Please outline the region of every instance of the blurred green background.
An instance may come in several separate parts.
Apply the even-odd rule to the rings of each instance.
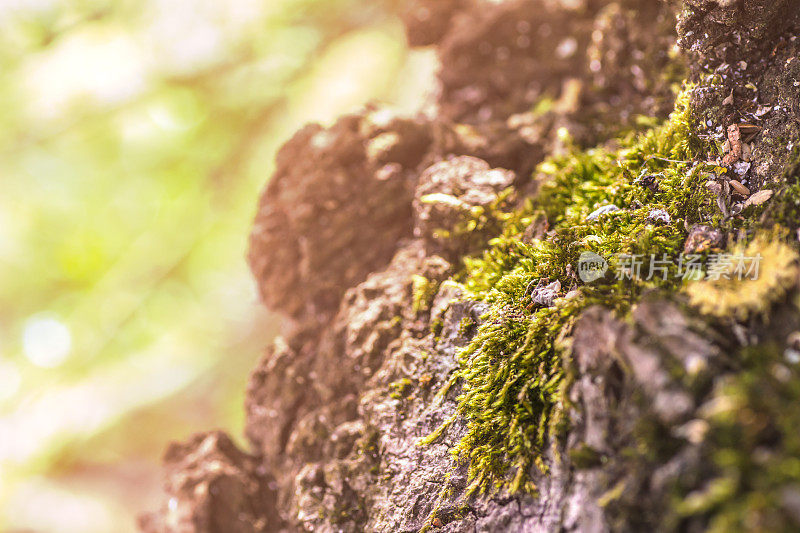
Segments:
[[[377,98],[408,112],[418,107],[433,63],[428,53],[409,53],[390,0],[0,0],[0,531],[134,532],[136,515],[159,504],[159,460],[167,442],[201,430],[223,428],[241,435],[246,376],[277,329],[276,320],[261,308],[244,259],[250,225],[259,195],[271,172],[275,150],[306,121],[330,122],[335,116]]]

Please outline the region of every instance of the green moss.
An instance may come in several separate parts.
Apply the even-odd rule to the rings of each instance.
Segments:
[[[768,217],[766,221],[782,225],[796,230],[800,224],[800,183],[791,183],[779,190],[775,197],[771,202]]]
[[[415,314],[428,310],[435,295],[438,290],[439,284],[435,281],[430,280],[420,275],[414,275],[412,278],[412,309]]]
[[[604,456],[598,451],[585,443],[569,451],[569,455],[572,462],[577,468],[593,468],[602,465],[604,461]]]
[[[758,223],[762,226],[780,225],[796,232],[800,226],[800,146],[793,148],[789,161],[783,174],[777,182],[783,185],[777,190],[775,196],[769,201],[769,208],[765,210]],[[778,150],[783,149],[783,144]]]
[[[443,319],[437,317],[432,320],[429,327],[430,331],[437,340],[442,332],[444,325]]]
[[[413,383],[411,379],[407,378],[403,378],[390,384],[391,394],[390,392],[390,397],[394,399],[402,399],[407,397],[413,387]]]
[[[459,335],[466,336],[470,330],[472,328],[477,324],[472,317],[466,316],[462,318],[459,324]]]
[[[705,413],[709,428],[704,446],[707,463],[711,468],[712,480],[699,487],[688,485],[677,488],[674,508],[680,516],[704,523],[709,531],[718,532],[749,531],[796,531],[796,518],[792,514],[800,494],[800,366],[787,360],[784,349],[776,343],[746,347],[739,356],[742,367],[735,375],[727,376],[723,384],[716,389]]]
[[[512,214],[508,212],[514,203],[514,191],[513,186],[499,192],[493,200],[486,206],[468,204],[449,194],[441,193],[430,194],[421,198],[422,203],[435,204],[444,204],[454,210],[453,218],[447,222],[448,227],[435,229],[432,233],[433,239],[439,244],[446,255],[456,257],[477,253],[484,249],[487,237],[496,235],[502,230],[506,218]]]
[[[532,110],[532,113],[536,116],[541,116],[551,112],[556,105],[556,101],[551,97],[542,97],[537,103]]]
[[[513,202],[514,196],[514,188],[509,188],[500,192],[497,197],[488,207],[474,206],[463,220],[458,222],[452,231],[452,239],[456,242],[461,242],[464,253],[474,253],[475,249],[483,249],[486,235],[495,235],[502,231],[504,224],[512,214],[507,211]]]
[[[501,233],[480,258],[466,258],[462,282],[472,298],[491,304],[472,342],[458,355],[459,368],[450,384],[461,383],[457,415],[466,419],[468,431],[453,451],[458,459],[470,461],[471,490],[508,489],[512,491],[535,489],[527,477],[532,464],[545,471],[541,458],[550,436],[563,421],[564,395],[564,360],[575,317],[585,308],[597,302],[622,313],[647,289],[676,290],[677,265],[670,266],[667,279],[635,280],[614,276],[621,266],[618,254],[642,254],[642,277],[648,273],[651,257],[675,259],[682,250],[689,225],[699,223],[720,224],[722,216],[714,198],[704,185],[715,168],[700,162],[703,151],[715,150],[691,135],[687,91],[677,101],[676,110],[666,124],[638,137],[621,139],[622,148],[573,151],[540,164],[536,177],[540,185],[539,195],[514,212],[491,217],[505,222]],[[563,289],[576,288],[569,298],[559,298],[552,307],[534,309],[528,289],[542,278],[560,281]],[[592,284],[581,285],[574,274],[581,252],[594,252],[609,260],[610,271]],[[524,240],[525,229],[543,214],[552,228],[544,239]],[[662,225],[649,219],[652,209],[666,210],[672,222]],[[588,215],[603,205],[614,205],[621,209],[590,221]],[[645,187],[641,178],[655,175],[657,186]],[[433,442],[441,434],[444,426],[421,443]]]
[[[726,277],[715,280],[688,284],[683,291],[689,296],[691,304],[705,315],[718,317],[723,319],[732,317],[743,320],[757,314],[766,315],[776,301],[781,300],[789,289],[796,285],[798,272],[798,253],[795,246],[787,244],[784,231],[779,227],[770,232],[763,231],[757,232],[748,245],[743,241],[731,245],[730,253],[740,257],[758,257],[758,276],[744,276],[741,280],[734,271],[737,266],[735,260],[728,265]]]

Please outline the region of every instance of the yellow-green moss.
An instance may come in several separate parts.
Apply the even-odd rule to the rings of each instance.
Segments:
[[[401,379],[390,383],[390,391],[391,389],[390,397],[394,399],[402,399],[408,396],[411,391],[413,387],[413,383],[411,379],[407,378],[403,378]]]
[[[439,284],[435,280],[430,280],[420,275],[414,275],[412,278],[412,309],[415,314],[428,310],[433,299],[438,289]]]
[[[716,200],[704,185],[715,168],[702,162],[701,152],[711,150],[692,135],[689,125],[688,93],[678,98],[676,110],[667,123],[640,136],[620,140],[621,148],[570,152],[541,164],[535,177],[540,183],[540,194],[517,211],[496,218],[505,221],[503,230],[481,257],[465,259],[466,269],[461,279],[470,297],[490,304],[490,308],[471,343],[458,356],[459,367],[451,383],[461,383],[457,415],[466,419],[468,431],[453,451],[458,459],[470,461],[471,490],[501,489],[534,490],[528,476],[532,464],[545,471],[541,458],[550,436],[563,419],[564,358],[573,323],[581,310],[597,302],[623,313],[646,289],[657,288],[675,290],[681,282],[675,280],[676,265],[667,280],[616,279],[617,254],[645,254],[643,272],[647,272],[650,254],[675,258],[681,251],[691,223],[719,223],[722,219]],[[590,285],[580,285],[573,273],[581,252],[594,252],[609,260],[610,273]],[[559,298],[552,307],[533,309],[528,290],[540,278],[560,281],[563,289],[576,288],[569,298]],[[524,239],[526,228],[544,214],[552,231],[540,239]],[[670,215],[670,224],[659,224],[647,219],[652,209],[663,209]],[[586,217],[600,206],[613,204],[621,209],[591,221]],[[639,178],[657,174],[658,187],[645,187]],[[441,434],[439,430],[422,442],[431,442]]]
[[[698,282],[687,284],[684,290],[688,294],[691,304],[704,314],[721,318],[734,317],[743,320],[757,313],[766,314],[773,304],[784,296],[787,290],[798,282],[798,254],[796,249],[788,245],[779,233],[772,232],[758,234],[750,243],[740,242],[733,245],[730,251],[732,260],[726,264],[721,264],[726,268],[719,279]],[[747,273],[735,272],[739,266],[737,258],[744,259],[747,268],[758,268],[757,272]]]

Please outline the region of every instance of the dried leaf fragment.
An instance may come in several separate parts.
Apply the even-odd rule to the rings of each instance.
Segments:
[[[731,180],[730,183],[731,187],[739,194],[744,197],[750,197],[750,190],[740,182],[736,180]]]
[[[752,205],[760,205],[764,203],[770,199],[773,195],[773,191],[769,189],[765,189],[757,192],[748,198],[744,205],[744,209],[745,208]]]

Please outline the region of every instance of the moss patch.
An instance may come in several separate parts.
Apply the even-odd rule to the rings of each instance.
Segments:
[[[692,303],[701,313],[721,318],[731,317],[744,320],[758,313],[765,315],[774,303],[784,297],[788,289],[797,283],[797,251],[786,243],[779,231],[778,233],[760,233],[747,245],[741,241],[732,247],[730,256],[719,261],[720,268],[714,275],[715,279],[711,279],[704,283],[690,283],[684,288]]]
[[[471,297],[491,304],[472,342],[459,354],[459,367],[450,383],[461,383],[457,415],[466,419],[468,431],[452,452],[460,459],[470,461],[471,490],[535,490],[528,477],[531,465],[547,470],[541,458],[549,436],[563,418],[564,360],[574,319],[587,307],[598,302],[623,314],[647,289],[676,290],[681,284],[677,261],[691,224],[722,225],[723,217],[715,197],[705,185],[717,168],[702,162],[717,149],[691,135],[687,90],[683,92],[668,123],[639,136],[620,140],[616,149],[574,150],[541,164],[536,174],[541,193],[515,212],[495,217],[506,221],[502,233],[480,258],[465,258],[466,270],[461,280]],[[609,261],[607,274],[590,284],[582,284],[576,275],[576,267],[582,252],[594,252]],[[556,299],[552,307],[536,308],[529,289],[543,279],[559,281],[566,295]],[[624,273],[622,254],[641,255],[640,280]],[[528,238],[529,228],[544,215],[551,230],[536,238]],[[647,279],[653,260],[665,262],[665,270]],[[438,431],[421,442],[431,442],[442,433]],[[601,207],[614,206],[598,216]],[[652,217],[656,210],[667,218]]]
[[[415,314],[428,310],[433,299],[438,289],[439,285],[435,280],[430,280],[423,276],[415,274],[412,278],[412,309]]]
[[[707,531],[718,532],[745,531],[795,531],[800,501],[800,369],[793,351],[781,347],[781,343],[769,343],[744,349],[738,358],[743,368],[735,375],[728,376],[717,388],[711,400],[707,403],[706,416],[709,426],[705,447],[708,463],[713,470],[712,479],[701,487],[681,487],[677,492],[673,508],[684,519],[703,520]]]

